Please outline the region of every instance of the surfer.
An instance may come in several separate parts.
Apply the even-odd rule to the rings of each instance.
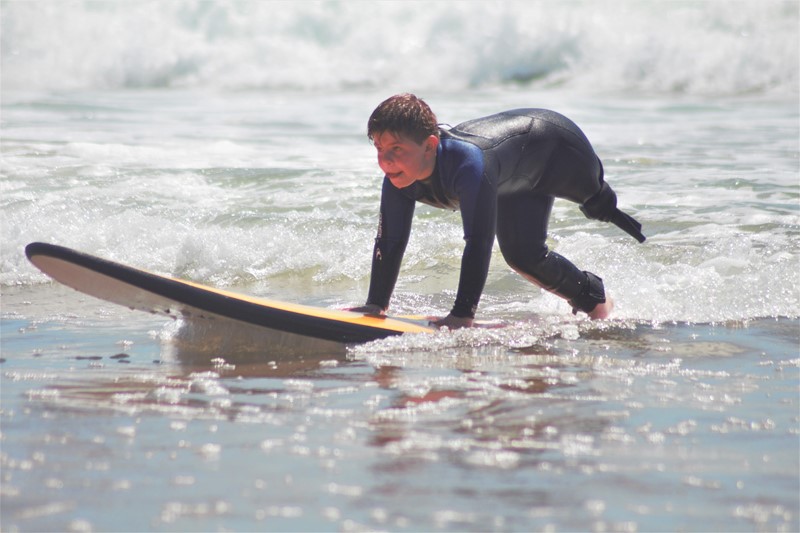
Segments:
[[[457,295],[450,313],[434,324],[451,328],[471,327],[486,280],[495,236],[507,264],[528,280],[568,301],[574,314],[581,310],[594,320],[609,317],[614,302],[606,295],[602,278],[581,269],[545,245],[548,221],[555,197],[576,201],[586,217],[614,223],[643,243],[641,225],[616,207],[616,194],[604,180],[603,167],[585,135],[572,121],[553,111],[541,109],[518,109],[472,120],[448,129],[440,126],[434,113],[423,100],[409,93],[389,97],[376,108],[368,120],[368,136],[377,150],[378,163],[385,176],[382,186],[379,224],[373,252],[370,287],[366,304],[354,311],[385,314],[399,273],[402,258],[409,239],[415,203],[419,201],[432,206],[460,210],[466,244],[463,252]]]

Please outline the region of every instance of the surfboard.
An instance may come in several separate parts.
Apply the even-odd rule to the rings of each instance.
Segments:
[[[26,256],[40,270],[55,280],[82,293],[134,309],[176,318],[195,319],[210,319],[221,318],[303,336],[349,344],[361,343],[407,333],[427,333],[437,330],[425,318],[383,317],[248,296],[142,270],[54,244],[35,242],[25,247]]]

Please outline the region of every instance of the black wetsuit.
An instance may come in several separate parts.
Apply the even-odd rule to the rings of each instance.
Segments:
[[[385,177],[383,183],[378,234],[375,243],[368,303],[387,308],[394,288],[409,235],[416,201],[443,208],[460,209],[466,245],[463,254],[457,295],[451,315],[473,318],[486,280],[495,234],[505,259],[512,268],[534,283],[570,301],[574,310],[591,311],[597,304],[605,301],[602,280],[593,274],[581,271],[569,261],[546,247],[547,225],[555,196],[581,204],[586,216],[615,223],[640,241],[644,240],[639,224],[616,208],[616,195],[604,181],[602,165],[585,135],[572,121],[555,112],[541,109],[519,109],[462,123],[449,130],[441,130],[435,168],[431,177],[399,190]]]

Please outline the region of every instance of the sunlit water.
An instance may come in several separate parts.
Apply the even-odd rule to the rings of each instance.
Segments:
[[[797,525],[797,321],[768,319],[717,326],[614,321],[598,326],[567,324],[554,318],[516,323],[506,329],[397,338],[340,351],[315,341],[302,342],[303,353],[289,352],[272,338],[242,327],[206,328],[201,337],[181,336],[158,320],[120,313],[101,304],[95,314],[68,314],[41,321],[3,320],[3,519],[8,530],[377,530],[665,530],[795,530]],[[65,288],[47,292],[72,301]]]
[[[1,530],[539,531],[797,531],[800,527],[799,405],[800,279],[797,67],[796,3],[740,3],[736,11],[714,3],[671,3],[668,18],[644,3],[624,3],[613,18],[596,3],[524,3],[493,11],[472,2],[410,14],[395,2],[330,11],[326,4],[104,3],[3,3],[2,179],[0,484]],[[614,319],[595,324],[571,315],[567,304],[519,279],[495,253],[479,316],[505,327],[398,337],[352,347],[221,322],[173,322],[92,299],[51,283],[24,259],[24,245],[35,240],[57,243],[138,267],[244,293],[328,307],[362,304],[366,294],[381,177],[364,130],[370,110],[394,90],[416,90],[448,124],[514,107],[547,107],[573,117],[593,142],[623,208],[642,222],[648,241],[641,245],[615,228],[585,219],[573,204],[556,202],[549,245],[582,267],[602,275],[617,304]],[[452,305],[463,244],[458,214],[419,207],[392,311],[443,315]],[[446,49],[397,79],[382,58],[395,49],[399,63],[411,65],[424,42]],[[380,15],[395,18],[407,41],[376,40],[365,18]],[[481,31],[504,36],[507,45],[465,44],[454,37]]]

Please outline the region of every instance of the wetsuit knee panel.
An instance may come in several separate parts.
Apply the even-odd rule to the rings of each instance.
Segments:
[[[509,266],[514,270],[521,273],[534,274],[538,270],[537,265],[541,264],[547,255],[548,251],[548,247],[544,244],[527,242],[528,243],[518,243],[506,244],[501,243],[500,249],[504,259]]]

